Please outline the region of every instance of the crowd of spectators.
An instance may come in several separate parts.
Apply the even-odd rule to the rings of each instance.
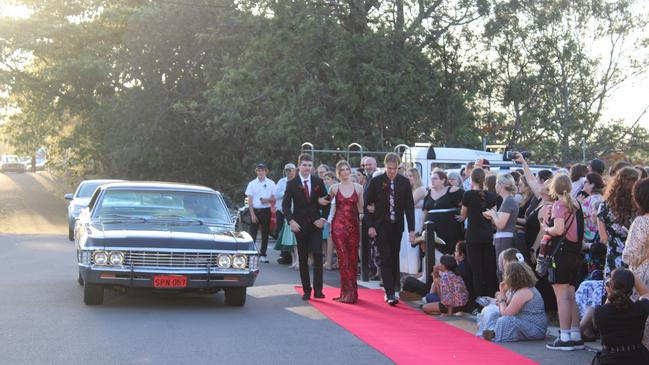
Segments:
[[[567,169],[532,171],[521,154],[515,154],[514,159],[521,168],[500,174],[490,172],[489,161],[482,159],[470,162],[458,172],[432,167],[427,186],[423,185],[419,170],[400,165],[399,172],[410,180],[415,205],[418,237],[423,233],[425,220],[433,222],[435,236],[446,244],[436,246],[438,264],[424,272],[424,245],[410,245],[405,231],[401,249],[402,295],[411,294],[421,298],[421,308],[425,313],[447,315],[459,312],[471,313],[476,316],[479,329],[477,335],[492,341],[504,342],[545,339],[548,322],[558,321],[561,334],[546,348],[567,351],[584,349],[584,342],[601,338],[603,350],[597,359],[603,363],[649,363],[649,325],[644,326],[649,312],[647,288],[649,284],[649,181],[646,169],[623,161],[614,162],[608,169],[603,161],[596,159],[586,164],[576,164]],[[378,171],[375,158],[365,157],[349,179],[365,188]],[[296,267],[294,240],[280,233],[279,237],[288,243],[275,246],[283,252],[278,262]],[[375,244],[362,229],[361,238],[370,249],[371,279],[381,280]],[[336,269],[335,252],[327,229],[322,232],[326,269]],[[327,165],[319,165],[317,172],[328,188],[338,180],[335,174]],[[277,185],[276,197],[281,200],[283,187],[287,184],[283,181]],[[286,164],[287,179],[294,173],[295,165]]]

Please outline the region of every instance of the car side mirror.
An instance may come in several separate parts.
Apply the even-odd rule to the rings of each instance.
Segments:
[[[64,197],[64,199],[69,200],[73,200],[73,194],[69,193],[70,194],[65,194]]]

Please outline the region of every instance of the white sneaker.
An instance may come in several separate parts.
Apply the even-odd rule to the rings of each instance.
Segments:
[[[269,263],[269,261],[267,257],[268,256],[260,256],[259,261],[261,263]]]

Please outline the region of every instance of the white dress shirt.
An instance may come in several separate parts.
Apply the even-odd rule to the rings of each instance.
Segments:
[[[275,206],[278,211],[282,211],[283,196],[285,195],[285,192],[288,180],[287,177],[284,177],[278,181],[276,185],[276,192],[275,194],[276,202]]]
[[[262,203],[260,199],[268,199],[275,194],[276,186],[274,182],[266,177],[262,182],[257,178],[248,183],[246,190],[245,195],[251,197],[253,208],[258,209],[269,208],[271,207],[270,203]]]
[[[304,177],[302,175],[298,174],[298,176],[300,179],[302,185],[306,185],[306,186],[308,189],[309,195],[310,197],[313,193],[311,182],[311,175]],[[305,183],[306,180],[306,184]]]

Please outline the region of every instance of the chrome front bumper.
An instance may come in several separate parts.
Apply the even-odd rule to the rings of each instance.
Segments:
[[[85,283],[112,286],[148,288],[154,288],[153,279],[155,275],[181,275],[187,277],[187,286],[181,290],[234,287],[248,287],[253,285],[260,270],[216,269],[192,269],[182,268],[182,269],[151,267],[135,267],[131,268],[121,267],[111,267],[95,265],[79,265],[79,270]]]

